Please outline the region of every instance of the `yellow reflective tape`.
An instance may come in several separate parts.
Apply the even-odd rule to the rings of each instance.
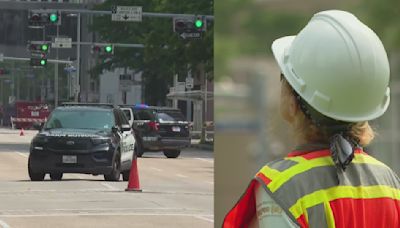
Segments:
[[[336,226],[335,227],[335,222],[333,214],[332,209],[329,202],[324,202],[325,214],[327,225],[328,228],[335,228]]]
[[[297,156],[293,157],[286,157],[283,159],[292,161],[297,162],[301,162],[306,161],[308,160],[301,156]]]
[[[280,173],[280,178],[270,178],[272,181],[268,186],[271,192],[274,192],[285,183],[293,177],[298,174],[306,171],[311,169],[315,167],[326,166],[333,166],[334,164],[330,156],[328,156],[307,160],[302,157],[296,156],[298,157],[286,158],[285,159],[299,162],[299,164],[295,165]],[[387,167],[386,165],[372,157],[368,155],[356,153],[354,158],[352,162],[356,164],[363,164],[361,163],[378,165]],[[279,171],[274,170],[277,172]]]
[[[272,180],[270,184],[268,186],[271,192],[274,192],[280,187],[294,176],[298,174],[306,171],[315,167],[333,165],[333,160],[328,157],[320,157],[322,158],[317,158],[309,160],[307,160],[303,162],[293,166],[281,173],[281,177],[280,178],[270,179]]]
[[[356,187],[352,186],[337,186],[330,188],[317,191],[313,193],[307,195],[297,200],[295,204],[288,209],[293,215],[296,219],[303,214],[306,209],[314,206],[320,203],[334,201],[332,200],[343,198],[363,199],[382,198],[389,198],[393,199],[400,200],[400,190],[388,186],[380,185],[374,186],[360,186]]]
[[[364,163],[378,165],[386,167],[388,167],[388,166],[374,158],[368,155],[362,154],[355,154],[354,158],[352,162],[357,164]]]
[[[269,167],[270,166],[265,165],[259,172],[260,172],[270,179],[272,180],[274,179],[282,173],[277,170]]]

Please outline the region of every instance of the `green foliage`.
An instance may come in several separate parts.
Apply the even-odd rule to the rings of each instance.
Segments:
[[[179,35],[172,31],[173,21],[171,18],[155,18],[143,17],[142,22],[112,22],[109,15],[95,18],[92,30],[98,33],[104,42],[117,43],[133,43],[144,44],[145,48],[126,48],[116,47],[113,56],[102,58],[98,65],[91,70],[92,75],[98,75],[105,69],[109,70],[118,67],[128,67],[134,69],[143,71],[143,77],[145,88],[145,102],[151,104],[163,104],[168,91],[168,87],[172,85],[174,74],[178,74],[182,80],[186,75],[188,63],[194,69],[200,64],[205,64],[205,68],[207,72],[213,72],[213,27],[212,23],[208,23],[206,31],[201,39],[188,41],[180,39]],[[179,4],[175,1],[161,0],[137,0],[134,5],[142,6],[143,12],[154,12],[167,13],[188,14],[209,15],[213,15],[213,1],[203,1],[189,0]],[[108,1],[96,7],[97,10],[110,10],[115,1]],[[124,0],[120,0],[117,5],[132,5],[132,1]]]

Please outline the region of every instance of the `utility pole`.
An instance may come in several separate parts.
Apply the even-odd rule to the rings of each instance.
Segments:
[[[58,79],[59,81],[58,76],[59,78],[58,71],[58,63],[55,63],[55,71],[54,88],[54,107],[57,107],[58,105]],[[58,47],[56,50],[56,59],[57,61],[59,56],[58,53]],[[59,35],[59,25],[57,25],[57,35],[56,37],[60,36]]]
[[[78,102],[79,100],[80,88],[80,45],[81,33],[80,35],[81,27],[81,13],[78,13],[77,18],[77,61],[77,65],[76,70],[77,68],[76,75],[76,84],[74,85],[75,89],[74,88],[75,95],[75,99],[74,97],[75,102]]]

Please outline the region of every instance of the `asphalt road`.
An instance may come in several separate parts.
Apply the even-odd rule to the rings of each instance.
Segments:
[[[27,227],[31,228],[60,227],[116,227],[120,228],[129,227],[187,227],[196,228],[213,227],[214,169],[214,160],[211,152],[191,148],[184,150],[178,159],[167,159],[160,153],[145,153],[143,158],[138,158],[140,184],[143,192],[139,193],[123,191],[127,186],[127,182],[105,182],[102,176],[96,176],[81,174],[65,174],[62,181],[50,181],[48,174],[43,182],[30,182],[27,170],[27,160],[29,153],[29,144],[36,131],[25,131],[25,136],[19,136],[19,130],[0,129],[0,227]]]

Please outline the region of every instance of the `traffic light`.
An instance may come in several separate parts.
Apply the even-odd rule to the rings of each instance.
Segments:
[[[47,58],[45,57],[36,56],[32,56],[30,60],[30,65],[34,67],[45,67],[47,64]]]
[[[50,47],[49,43],[45,43],[46,42],[42,43],[32,43],[28,44],[28,47],[29,51],[34,52],[43,53],[47,54],[49,51]]]
[[[46,25],[60,25],[61,23],[61,15],[59,11],[52,11],[34,10],[30,10],[28,14],[28,26],[32,28],[40,28]]]
[[[114,54],[114,45],[110,44],[106,44],[108,45],[93,45],[92,48],[92,53],[95,53],[103,55],[106,54],[106,55],[110,55]]]
[[[194,24],[194,28],[198,31],[206,31],[206,20],[204,16],[196,16],[193,23]]]
[[[9,70],[8,70],[4,68],[0,68],[0,75],[6,75],[10,73]]]
[[[193,30],[193,20],[189,18],[173,18],[173,31],[177,33],[190,32]]]

